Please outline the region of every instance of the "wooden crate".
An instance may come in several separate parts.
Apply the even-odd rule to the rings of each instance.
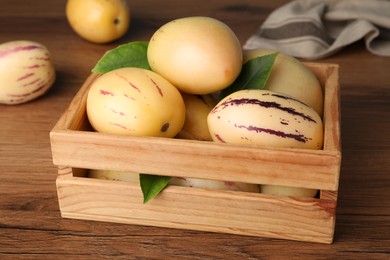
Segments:
[[[138,137],[104,134],[92,131],[86,115],[86,95],[90,85],[99,75],[93,74],[89,77],[76,95],[67,109],[50,133],[53,161],[58,167],[57,190],[62,217],[71,218],[207,231],[325,243],[332,243],[334,232],[341,158],[338,65],[332,64],[305,63],[317,76],[324,88],[324,148],[320,150],[265,148],[225,144],[202,141],[148,137]],[[202,178],[206,179],[312,188],[321,190],[318,198],[301,198],[234,191],[221,191],[187,187],[169,186],[153,200],[144,205],[139,184],[128,182],[85,178],[86,169],[96,169],[147,173],[161,175]]]

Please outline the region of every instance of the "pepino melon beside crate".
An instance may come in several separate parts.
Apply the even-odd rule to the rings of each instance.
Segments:
[[[91,84],[99,75],[94,73],[87,79],[53,129],[50,134],[53,161],[58,167],[57,187],[58,197],[62,217],[80,219],[206,231],[324,243],[332,243],[334,234],[341,158],[340,127],[339,72],[337,64],[305,63],[316,74],[324,89],[324,146],[322,150],[263,148],[248,146],[224,144],[202,141],[148,137],[123,136],[104,134],[92,131],[86,115],[86,95]],[[206,190],[200,188],[169,186],[154,199],[144,205],[141,189],[137,183],[86,178],[87,169],[98,169],[206,179],[311,188],[320,190],[318,198],[301,198],[234,191]]]

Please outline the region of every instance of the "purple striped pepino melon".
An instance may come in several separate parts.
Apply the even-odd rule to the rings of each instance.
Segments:
[[[53,84],[55,80],[55,70],[50,58],[50,54],[46,47],[39,43],[31,41],[13,41],[1,44],[0,45],[0,104],[5,104],[14,105],[24,103],[32,100],[44,94]]]
[[[255,184],[227,181],[202,179],[194,178],[173,177],[170,181],[170,185],[182,186],[189,187],[194,187],[212,190],[228,190],[237,191],[254,192],[259,193],[259,186]]]
[[[102,133],[138,136],[145,136],[166,137],[171,138],[177,135],[184,125],[185,115],[185,105],[181,94],[174,85],[158,74],[149,70],[131,67],[113,70],[104,74],[98,78],[92,83],[87,96],[86,108],[89,121],[95,130]]]
[[[212,139],[217,142],[237,144],[250,144],[265,147],[300,148],[311,149],[321,149],[323,144],[323,127],[322,120],[318,113],[312,108],[300,101],[287,95],[267,90],[242,90],[231,94],[220,101],[212,111],[208,114],[208,125]]]

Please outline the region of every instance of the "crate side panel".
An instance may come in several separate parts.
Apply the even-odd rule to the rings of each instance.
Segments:
[[[340,131],[340,92],[339,81],[338,66],[328,67],[328,74],[327,78],[325,82],[326,86],[324,101],[325,101],[326,108],[324,111],[324,149],[334,151],[340,152],[341,148]]]
[[[291,198],[239,192],[217,191],[208,191],[200,189],[170,186],[156,198],[147,204],[142,204],[142,195],[138,185],[123,182],[96,180],[92,180],[85,178],[70,178],[59,175],[57,183],[60,205],[63,216],[125,223],[189,229],[279,238],[327,243],[332,241],[334,226],[335,203],[331,201],[312,199],[295,199]]]

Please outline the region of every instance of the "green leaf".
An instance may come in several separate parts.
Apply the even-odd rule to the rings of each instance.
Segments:
[[[171,178],[172,177],[155,175],[144,174],[140,174],[140,184],[144,199],[143,203],[147,203],[147,202],[155,197],[166,187],[169,182]]]
[[[108,72],[112,70],[127,67],[134,67],[146,69],[150,70],[150,66],[147,59],[147,52],[148,42],[144,41],[136,41],[125,44],[119,46],[106,52],[103,56],[98,62],[92,70],[94,72],[103,74]]]
[[[240,90],[249,89],[264,89],[266,83],[269,77],[272,67],[277,56],[278,52],[254,58],[248,61],[244,64],[240,73],[236,80],[228,87],[222,90],[219,96],[219,100],[221,100],[232,93]]]

